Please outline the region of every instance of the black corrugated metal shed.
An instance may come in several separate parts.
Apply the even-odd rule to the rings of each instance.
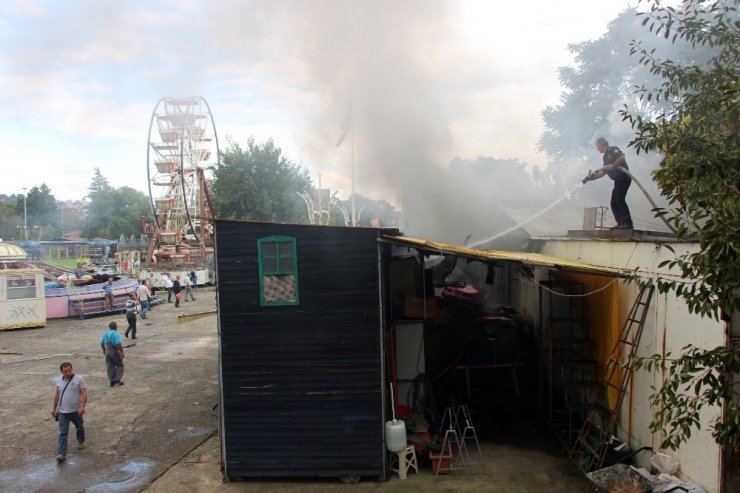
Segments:
[[[220,345],[221,417],[222,460],[225,478],[371,476],[385,478],[382,316],[378,237],[384,231],[375,229],[276,224],[217,220],[215,225]]]

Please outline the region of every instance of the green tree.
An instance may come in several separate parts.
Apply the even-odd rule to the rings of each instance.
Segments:
[[[83,228],[83,224],[86,213],[87,206],[83,200],[68,200],[64,201],[59,201],[57,205],[60,212],[60,226],[63,234],[79,235]]]
[[[619,110],[626,106],[632,114],[649,116],[659,113],[664,109],[664,102],[646,101],[635,94],[634,87],[639,85],[652,86],[660,83],[660,76],[635,60],[631,55],[630,41],[637,40],[648,50],[654,49],[664,53],[677,63],[694,64],[711,57],[712,47],[705,46],[692,47],[689,42],[679,40],[674,44],[662,37],[656,37],[643,27],[635,9],[629,7],[608,24],[607,31],[598,39],[572,44],[568,47],[575,60],[573,65],[559,68],[559,80],[564,89],[557,106],[548,106],[542,113],[545,129],[538,143],[538,149],[548,156],[549,165],[545,172],[544,181],[561,189],[567,189],[579,180],[587,169],[598,167],[594,162],[594,139],[605,135],[613,144],[624,145],[616,141],[622,138],[629,139],[630,126],[622,124]],[[647,176],[654,163],[630,161],[630,167],[633,173]],[[603,196],[608,185],[604,182],[590,185],[582,193],[594,197]]]
[[[534,167],[530,173],[527,169],[527,163],[514,159],[502,159],[486,156],[480,156],[474,160],[457,158],[452,160],[450,164],[450,170],[458,179],[470,181],[471,184],[480,183],[485,183],[487,193],[494,195],[498,198],[506,200],[527,198],[533,196],[533,190],[537,189],[539,194],[547,192],[542,186],[542,172],[538,167]]]
[[[6,241],[20,239],[22,238],[22,234],[23,220],[22,215],[19,215],[16,206],[18,198],[16,195],[9,196],[5,195],[0,195],[0,239]]]
[[[84,228],[83,233],[86,238],[99,238],[116,239],[121,235],[141,234],[141,216],[145,216],[150,223],[152,219],[149,197],[139,191],[127,186],[116,188],[111,187],[108,182],[100,173],[97,168],[90,188],[88,211],[83,224]]]
[[[59,237],[61,232],[59,223],[60,219],[56,200],[52,194],[50,189],[44,182],[42,185],[32,187],[28,192],[26,199],[26,210],[29,239],[44,240],[54,239]],[[20,196],[16,204],[16,209],[18,213],[22,218],[24,205],[22,196]]]
[[[401,214],[399,210],[392,204],[382,199],[373,199],[357,194],[355,196],[355,203],[356,213],[359,219],[359,225],[363,227],[374,227],[373,220],[377,219],[380,227],[389,228],[398,227]],[[331,224],[345,226],[349,221],[351,213],[351,198],[346,200],[341,200],[335,199],[332,205],[332,220]],[[345,221],[345,212],[347,216]]]
[[[632,52],[639,57],[640,65],[660,78],[659,84],[652,86],[643,84],[636,94],[649,110],[638,114],[625,107],[623,116],[637,132],[630,145],[640,152],[658,152],[664,156],[663,165],[653,174],[659,188],[670,206],[658,212],[675,226],[680,238],[696,237],[699,241],[699,251],[678,256],[664,265],[680,270],[684,281],[658,279],[660,292],[673,292],[685,300],[691,312],[714,318],[737,316],[740,305],[740,263],[738,256],[740,233],[740,113],[738,106],[740,43],[737,3],[718,0],[686,2],[679,7],[664,7],[656,0],[652,0],[649,11],[641,14],[642,24],[656,35],[673,42],[684,42],[713,54],[706,63],[683,63],[667,57],[638,40],[632,44]],[[713,435],[719,443],[740,445],[740,413],[735,377],[740,371],[740,355],[735,347],[720,347],[708,350],[688,346],[677,359],[658,356],[638,362],[638,366],[667,368],[668,379],[651,399],[657,411],[651,428],[664,431],[664,445],[675,449],[699,427],[699,412],[705,405],[725,404],[726,415],[713,425]]]
[[[255,143],[254,139],[250,138],[245,149],[232,141],[222,154],[220,161],[213,169],[214,178],[212,187],[214,204],[218,217],[278,222],[307,222],[307,214],[303,200],[296,194],[312,189],[311,180],[306,169],[290,161],[272,139],[260,144]]]
[[[111,187],[108,181],[102,174],[99,167],[94,168],[94,175],[91,183],[88,188],[89,194],[93,194],[110,190]]]

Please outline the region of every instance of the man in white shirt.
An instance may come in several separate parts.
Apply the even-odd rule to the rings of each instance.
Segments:
[[[192,290],[192,282],[189,276],[186,275],[184,279],[184,290],[185,292],[184,297],[184,301],[188,301],[188,295],[194,302],[195,300]]]
[[[163,283],[164,287],[167,292],[168,296],[168,298],[167,302],[170,303],[172,302],[171,298],[172,298],[173,289],[172,289],[174,284],[172,279],[171,278],[169,273],[165,273],[162,278]]]
[[[147,280],[143,279],[145,280],[140,280],[140,284],[136,292],[141,308],[140,312],[142,319],[146,319],[150,307],[149,300],[151,293],[149,288],[147,284]]]
[[[73,373],[72,363],[64,362],[60,366],[62,377],[57,380],[53,408],[51,414],[59,422],[58,454],[55,459],[59,462],[63,462],[66,458],[69,427],[70,422],[75,425],[78,448],[82,449],[85,445],[85,434],[83,417],[87,400],[87,389],[83,378]]]

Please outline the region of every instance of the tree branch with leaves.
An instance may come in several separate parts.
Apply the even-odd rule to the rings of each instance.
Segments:
[[[641,85],[635,92],[653,110],[639,115],[625,107],[621,113],[637,133],[629,145],[638,152],[658,152],[664,156],[661,167],[652,173],[661,193],[668,201],[669,207],[655,210],[676,228],[679,239],[697,239],[700,246],[697,250],[664,262],[659,266],[679,272],[683,280],[660,278],[657,282],[660,293],[671,292],[684,299],[690,312],[717,320],[727,320],[740,309],[740,263],[738,256],[740,233],[740,156],[738,94],[740,64],[740,42],[737,3],[718,0],[685,2],[676,7],[662,5],[656,0],[650,0],[648,11],[639,13],[643,26],[656,35],[674,42],[686,42],[711,54],[708,60],[698,63],[681,63],[662,57],[659,50],[646,48],[640,41],[633,41],[631,51],[648,70],[662,81],[655,87]],[[634,362],[637,368],[662,370],[667,377],[650,399],[656,412],[650,429],[663,432],[663,446],[675,449],[691,437],[692,431],[701,428],[700,412],[704,407],[722,405],[726,411],[712,426],[714,439],[723,444],[740,445],[740,415],[734,378],[740,371],[740,356],[735,346],[703,349],[687,345],[678,357],[657,355]]]

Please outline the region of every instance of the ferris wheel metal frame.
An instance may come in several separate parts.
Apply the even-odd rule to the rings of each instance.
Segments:
[[[211,165],[218,163],[220,152],[215,121],[209,104],[202,96],[176,98],[166,97],[160,99],[154,107],[149,126],[147,152],[147,174],[151,209],[154,216],[154,239],[146,261],[151,261],[151,254],[163,245],[175,245],[189,249],[198,248],[203,254],[208,233],[212,233],[212,226],[208,221],[213,213],[206,172]]]

